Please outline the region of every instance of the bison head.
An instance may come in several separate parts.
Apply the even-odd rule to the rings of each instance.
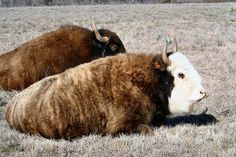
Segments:
[[[173,52],[171,52],[167,53],[167,44],[165,44],[164,50],[162,54],[162,61],[164,64],[166,68],[166,72],[163,78],[160,79],[161,83],[164,87],[162,88],[166,91],[166,95],[168,96],[168,108],[171,114],[175,115],[188,114],[192,111],[193,105],[201,100],[206,96],[206,92],[202,86],[201,83],[202,79],[197,71],[190,62],[187,58],[187,57],[177,50],[177,43],[175,37],[174,39],[175,47]],[[159,66],[160,68],[160,63]]]
[[[115,55],[119,53],[125,53],[126,51],[124,46],[122,42],[118,36],[113,32],[109,31],[111,30],[103,29],[97,30],[97,29],[93,22],[94,39],[96,40],[93,40],[93,44],[95,47],[95,56],[93,57],[98,58],[113,55]]]

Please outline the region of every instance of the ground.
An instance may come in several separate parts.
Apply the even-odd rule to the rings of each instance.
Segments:
[[[91,19],[94,20],[98,28],[104,27],[116,32],[122,40],[128,52],[139,52],[149,53],[162,50],[166,34],[169,36],[175,33],[179,44],[179,50],[185,54],[193,64],[199,72],[203,79],[203,85],[207,91],[207,97],[195,106],[193,115],[168,119],[164,126],[155,129],[155,136],[131,135],[123,135],[114,138],[109,136],[91,135],[76,139],[71,141],[47,139],[37,136],[32,136],[20,133],[9,127],[3,116],[4,109],[6,102],[18,92],[12,92],[0,91],[0,156],[115,156],[212,156],[223,156],[232,157],[236,156],[236,79],[236,3],[222,3],[216,4],[212,3],[210,4],[168,4],[146,5],[136,5],[72,6],[62,7],[14,8],[0,8],[0,52],[4,53],[15,48],[26,41],[36,37],[43,33],[53,30],[64,24],[75,24],[91,28]],[[199,114],[207,108],[209,108],[206,114]]]

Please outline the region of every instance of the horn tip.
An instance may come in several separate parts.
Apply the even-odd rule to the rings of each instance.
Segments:
[[[91,22],[94,30],[96,30],[97,29],[95,24],[93,20],[91,18]]]

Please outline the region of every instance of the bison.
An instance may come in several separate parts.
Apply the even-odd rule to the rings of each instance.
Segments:
[[[37,81],[45,77],[63,72],[67,69],[83,63],[89,62],[94,59],[102,57],[116,54],[125,52],[125,48],[122,42],[118,36],[113,32],[109,30],[103,29],[97,30],[95,26],[93,31],[79,26],[71,25],[65,25],[56,30],[42,35],[37,38],[27,42],[14,50],[10,52],[4,54],[0,56],[0,87],[6,90],[20,90],[25,88]]]
[[[203,99],[206,93],[201,84],[201,77],[186,57],[181,52],[175,52],[167,53],[165,45],[163,54],[140,54],[130,53],[117,55],[99,59],[67,70],[63,73],[45,78],[24,90],[12,99],[7,105],[5,113],[5,117],[10,126],[15,128],[21,132],[32,134],[37,134],[47,138],[62,138],[69,139],[91,134],[112,135],[117,135],[121,133],[129,134],[133,133],[152,134],[153,130],[151,126],[156,125],[161,125],[169,114],[187,114],[191,112],[193,105]]]

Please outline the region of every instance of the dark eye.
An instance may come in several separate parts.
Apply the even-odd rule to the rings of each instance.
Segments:
[[[186,76],[182,73],[178,73],[178,77],[182,79]]]
[[[113,52],[117,50],[118,46],[119,45],[113,44],[112,45],[111,43],[110,48]]]

